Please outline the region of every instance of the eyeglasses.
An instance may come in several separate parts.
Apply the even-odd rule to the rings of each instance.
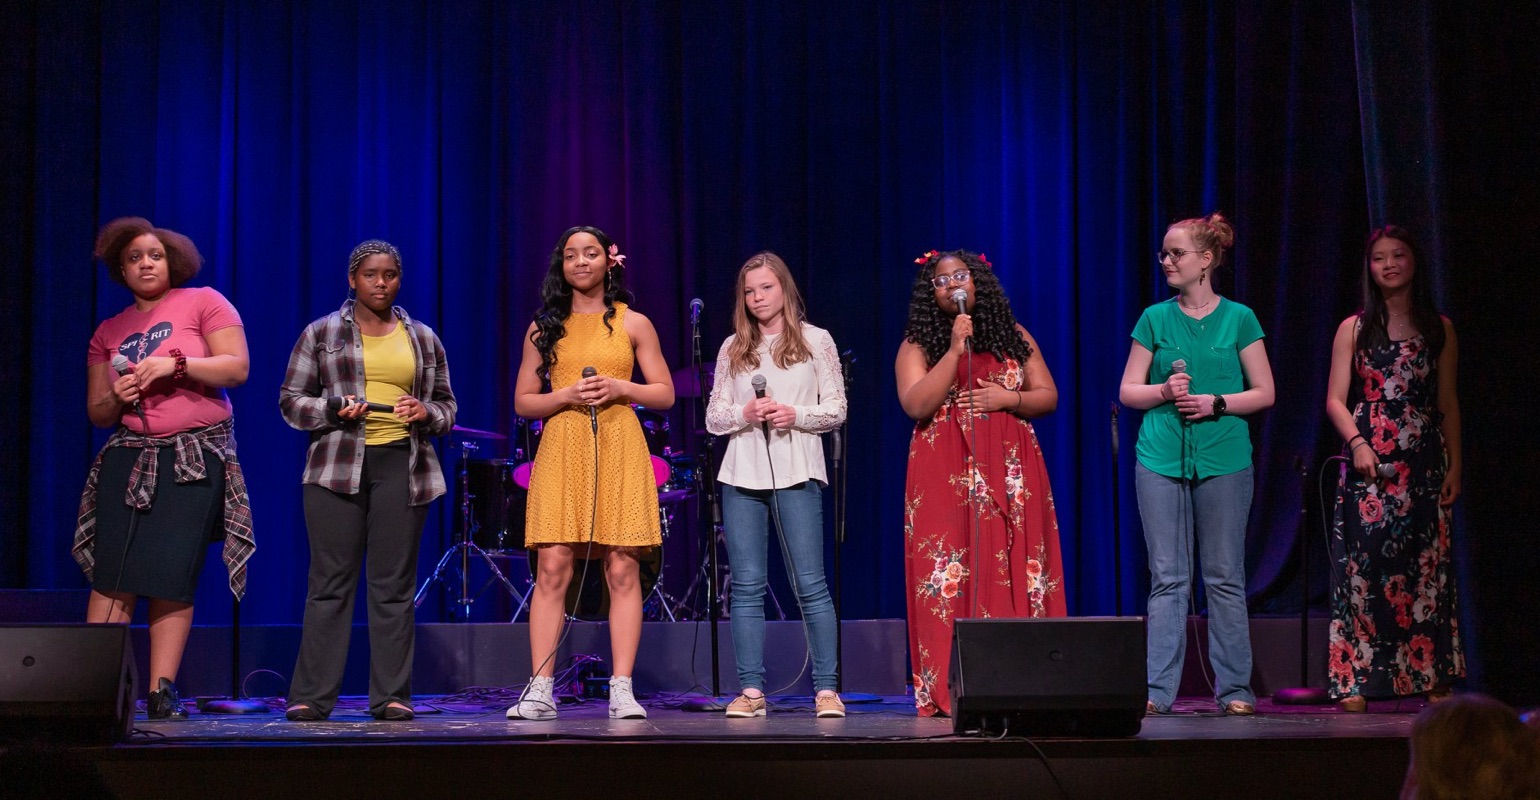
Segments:
[[[969,281],[971,273],[965,270],[946,275],[937,275],[932,278],[931,282],[934,287],[938,289],[945,289],[954,284],[960,287],[966,285]]]
[[[1204,252],[1196,250],[1186,250],[1174,248],[1173,249],[1157,251],[1156,255],[1157,263],[1163,263],[1169,258],[1173,264],[1179,261],[1187,254]]]

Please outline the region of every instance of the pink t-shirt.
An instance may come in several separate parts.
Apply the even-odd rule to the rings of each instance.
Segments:
[[[113,355],[121,353],[134,365],[147,356],[169,356],[172,349],[180,349],[186,358],[199,358],[211,355],[205,335],[232,326],[243,326],[238,312],[217,290],[208,287],[170,289],[163,300],[148,312],[141,312],[131,305],[121,313],[101,323],[90,341],[88,367],[111,362]],[[159,437],[218,423],[230,417],[233,411],[225,391],[189,380],[178,382],[167,376],[145,389],[142,405],[151,435]],[[131,430],[145,434],[144,426],[132,407],[125,407],[121,422]]]

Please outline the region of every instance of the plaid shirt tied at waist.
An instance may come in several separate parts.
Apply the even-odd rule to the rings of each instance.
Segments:
[[[173,470],[175,483],[190,483],[204,479],[208,472],[204,451],[208,450],[219,458],[225,471],[225,485],[223,501],[223,560],[228,571],[230,589],[237,599],[244,597],[247,575],[247,563],[255,551],[249,495],[236,452],[232,417],[214,425],[165,437],[147,437],[120,426],[109,438],[91,466],[80,502],[71,553],[89,580],[94,575],[94,552],[100,471],[105,452],[115,446],[141,450],[131,472],[123,502],[130,507],[144,512],[152,508],[158,484],[158,457],[162,448],[175,447]]]

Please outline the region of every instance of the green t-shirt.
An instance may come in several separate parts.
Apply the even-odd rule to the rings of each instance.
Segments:
[[[1255,315],[1247,306],[1224,298],[1216,298],[1216,307],[1203,319],[1193,319],[1182,312],[1175,297],[1146,308],[1131,334],[1133,339],[1153,354],[1148,383],[1161,384],[1172,374],[1172,362],[1185,359],[1193,394],[1229,395],[1245,390],[1245,383],[1239,355],[1242,349],[1265,336]],[[1205,478],[1239,472],[1252,463],[1252,448],[1246,420],[1230,415],[1187,422],[1178,412],[1174,402],[1165,402],[1145,412],[1140,429],[1136,451],[1139,462],[1152,471],[1171,478]]]

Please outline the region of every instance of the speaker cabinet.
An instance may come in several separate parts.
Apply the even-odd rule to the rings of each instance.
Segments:
[[[1144,618],[1135,617],[1112,618],[998,619],[955,619],[949,679],[955,731],[1032,736],[1116,737],[1137,735],[1141,727],[1147,696]]]
[[[68,625],[0,625],[0,739],[84,742],[112,742],[126,739],[131,729],[137,685],[137,674],[127,625],[72,624]]]

